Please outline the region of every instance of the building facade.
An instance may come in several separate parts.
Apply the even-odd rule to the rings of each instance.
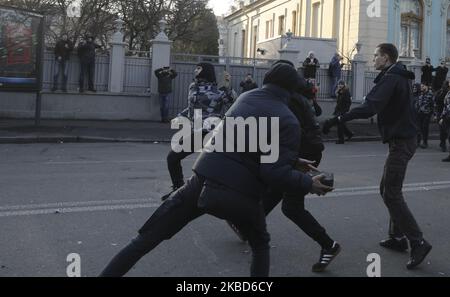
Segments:
[[[219,25],[221,34],[222,54],[230,56],[253,58],[263,58],[264,50],[263,45],[274,40],[276,44],[289,31],[293,33],[294,37],[305,38],[304,42],[308,45],[308,39],[321,39],[325,41],[334,40],[336,45],[336,51],[350,60],[357,53],[356,44],[361,44],[361,55],[368,61],[372,60],[374,48],[381,42],[390,42],[397,45],[403,60],[413,60],[415,56],[422,60],[429,56],[432,60],[433,64],[437,64],[441,58],[450,59],[450,0],[291,0],[247,0],[236,2],[230,13],[223,18]],[[321,50],[315,47],[310,49],[317,51]],[[306,57],[307,51],[300,54]]]

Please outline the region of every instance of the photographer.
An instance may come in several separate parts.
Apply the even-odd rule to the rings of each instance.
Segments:
[[[368,119],[378,113],[378,125],[384,143],[389,144],[389,154],[387,158],[380,186],[380,193],[389,211],[390,219],[389,238],[380,242],[382,247],[398,251],[406,251],[408,247],[408,240],[411,247],[410,261],[406,265],[408,269],[412,269],[420,265],[433,247],[424,239],[422,232],[406,203],[402,192],[403,184],[408,164],[416,152],[417,146],[417,129],[412,101],[412,81],[415,77],[414,73],[408,71],[397,62],[399,56],[397,48],[392,44],[383,43],[375,49],[374,60],[375,69],[382,71],[375,80],[375,87],[370,91],[362,105],[342,115],[329,120],[324,125],[323,132],[328,135],[330,127],[356,119]]]
[[[158,90],[160,101],[160,105],[161,123],[169,123],[169,114],[168,116],[169,110],[169,97],[172,92],[172,80],[176,78],[178,74],[174,70],[169,67],[163,67],[154,71],[155,75],[158,79]]]

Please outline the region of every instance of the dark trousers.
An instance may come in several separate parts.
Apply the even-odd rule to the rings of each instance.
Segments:
[[[63,82],[62,87],[63,90],[67,90],[68,72],[68,64],[69,62],[63,59],[61,61],[57,60],[55,60],[55,73],[53,81],[53,88],[56,89],[58,88],[58,82],[60,74],[62,74],[63,78]]]
[[[337,124],[338,137],[340,141],[345,141],[344,136],[351,137],[353,136],[353,134],[348,128],[346,123],[342,123],[342,122]]]
[[[178,153],[171,150],[167,157],[167,162],[168,168],[174,188],[180,188],[184,183],[184,179],[183,170],[181,165],[181,161],[191,155],[195,153],[194,142],[194,135],[192,134],[190,139],[191,143],[191,149],[188,153],[183,151]],[[202,139],[206,134],[204,132]],[[187,139],[186,139],[182,141],[187,141]]]
[[[169,117],[169,95],[171,94],[159,94],[160,102],[160,110],[161,120],[163,121],[167,121]]]
[[[270,214],[275,207],[282,201],[282,210],[283,214],[299,227],[302,231],[319,244],[322,248],[327,249],[331,247],[335,243],[329,236],[326,231],[313,216],[312,214],[305,209],[305,195],[298,195],[288,194],[272,190],[268,190],[263,196],[263,203],[266,216]],[[314,166],[319,167],[322,157],[322,153],[318,152],[305,151],[301,155],[302,158],[315,162]]]
[[[95,65],[95,61],[91,62],[81,62],[80,65],[80,69],[79,86],[80,90],[83,90],[84,88],[85,75],[87,74],[88,78],[88,86],[89,90],[94,90],[94,85]]]
[[[419,113],[418,116],[418,124],[420,129],[420,133],[418,136],[418,142],[419,144],[422,140],[424,144],[428,144],[429,133],[429,129],[431,118],[431,114],[427,114]]]
[[[204,184],[204,179],[194,175],[187,182],[184,186],[172,194],[170,198],[163,203],[153,214],[139,231],[139,235],[134,239],[114,257],[100,275],[103,277],[117,277],[125,275],[142,257],[159,245],[162,241],[170,239],[182,229],[190,222],[204,214],[206,212],[198,207],[198,200]],[[270,237],[266,230],[264,217],[261,207],[260,211],[257,206],[249,209],[247,204],[240,203],[241,198],[238,200],[234,199],[231,209],[242,210],[235,213],[245,213],[238,220],[235,215],[228,218],[243,229],[249,237],[249,243],[253,252],[251,276],[263,277],[268,276],[270,261],[269,245]],[[240,194],[230,190],[230,197],[239,197]],[[251,214],[256,212],[256,216]]]
[[[302,231],[319,244],[324,249],[332,248],[334,241],[329,236],[326,231],[313,216],[312,214],[305,209],[305,195],[284,194],[279,192],[269,190],[263,197],[264,210],[267,216],[282,200],[282,210],[283,214],[299,227]]]
[[[440,142],[441,146],[446,146],[447,140],[448,140],[450,144],[450,120],[445,121],[445,119],[442,125],[439,125],[440,129]]]
[[[387,158],[382,179],[380,186],[380,192],[386,206],[387,206],[390,216],[390,222],[389,235],[392,237],[399,238],[406,236],[410,242],[417,242],[423,239],[423,235],[420,228],[406,203],[402,192],[403,184],[409,162],[415,154],[417,147],[417,141],[415,137],[410,139],[399,139],[391,140],[389,144],[389,154]]]

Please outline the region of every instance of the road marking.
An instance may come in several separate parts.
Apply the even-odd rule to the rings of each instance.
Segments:
[[[97,201],[65,202],[34,204],[4,206],[0,206],[0,217],[11,217],[24,216],[74,213],[86,212],[105,211],[128,210],[150,208],[157,208],[162,204],[151,198],[146,199],[111,200]],[[333,193],[328,194],[325,198],[361,196],[379,194],[379,186],[371,186],[369,187],[357,187],[336,189]],[[450,189],[450,181],[436,181],[434,182],[404,184],[403,192],[423,192]]]
[[[51,161],[42,163],[42,164],[49,165],[81,165],[98,164],[119,163],[117,164],[126,163],[147,163],[162,162],[166,162],[166,160],[162,159],[158,160],[114,160],[94,161],[61,161],[59,162],[55,161]]]
[[[352,155],[347,155],[339,156],[336,158],[366,158],[385,157],[383,158],[387,157],[388,153],[384,153],[386,154],[370,154]],[[430,156],[443,155],[443,153],[439,152],[432,152],[430,153],[417,153],[414,155],[415,157],[426,156]]]

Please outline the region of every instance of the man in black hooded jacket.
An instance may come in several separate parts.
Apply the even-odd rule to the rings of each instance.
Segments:
[[[392,44],[380,44],[376,49],[374,56],[375,69],[382,71],[375,80],[375,87],[370,91],[362,105],[342,115],[327,121],[324,126],[323,132],[327,134],[332,126],[338,123],[344,123],[356,119],[366,119],[378,114],[378,125],[384,143],[389,143],[389,154],[387,158],[380,187],[380,193],[390,213],[389,239],[383,241],[379,244],[386,248],[398,251],[406,251],[408,247],[408,238],[411,248],[411,256],[406,268],[412,269],[421,264],[432,248],[430,244],[424,240],[422,232],[407,205],[402,194],[402,188],[408,164],[416,152],[417,146],[417,129],[412,101],[412,81],[415,77],[413,73],[408,71],[398,63],[398,49]]]
[[[261,162],[264,155],[261,151],[251,153],[248,148],[243,152],[230,151],[220,152],[203,152],[197,160],[193,168],[194,174],[185,185],[173,193],[155,212],[139,231],[139,235],[112,260],[100,276],[122,276],[143,256],[162,242],[172,237],[191,221],[206,213],[231,221],[248,235],[252,253],[251,276],[258,277],[265,277],[269,276],[270,260],[269,245],[270,237],[266,229],[264,210],[261,201],[261,194],[269,187],[276,189],[285,189],[293,193],[304,194],[309,192],[320,195],[324,195],[333,189],[320,184],[321,176],[312,178],[296,170],[297,159],[300,140],[299,123],[288,107],[288,100],[298,81],[295,68],[283,63],[272,67],[266,75],[263,88],[249,92],[240,97],[227,113],[227,118],[255,118],[278,119],[279,129],[277,135],[259,135],[271,139],[279,135],[279,158],[273,163]],[[225,133],[225,141],[233,141],[237,145],[235,137],[228,138]],[[246,144],[249,140],[250,135],[246,132],[245,137]],[[263,125],[259,119],[258,126]]]

